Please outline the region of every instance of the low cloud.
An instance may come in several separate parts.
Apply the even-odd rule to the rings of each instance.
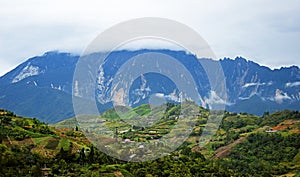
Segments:
[[[300,86],[300,82],[294,82],[290,83],[286,83],[286,85],[284,86],[289,87],[293,87]]]
[[[54,50],[81,53],[92,40],[99,34],[113,25],[129,19],[147,17],[159,17],[172,19],[188,25],[200,34],[211,46],[218,58],[229,57],[233,58],[238,55],[243,56],[258,63],[272,67],[277,67],[291,65],[300,65],[298,57],[300,41],[298,40],[300,31],[300,26],[298,22],[300,18],[300,2],[295,0],[279,1],[267,0],[263,1],[259,0],[245,1],[227,0],[222,2],[214,0],[206,0],[202,1],[192,0],[188,2],[177,0],[167,0],[154,3],[150,0],[142,0],[124,1],[120,0],[104,1],[93,0],[89,1],[45,0],[40,2],[35,0],[22,1],[10,0],[10,1],[0,1],[0,24],[1,22],[0,35],[1,40],[0,47],[0,75],[1,75],[32,56],[41,55],[47,51]]]

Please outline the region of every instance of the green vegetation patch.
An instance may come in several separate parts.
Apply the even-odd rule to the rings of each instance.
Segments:
[[[45,142],[47,142],[47,140],[51,137],[41,137],[39,138],[33,138],[33,141],[37,144],[41,144]]]
[[[63,148],[65,150],[69,150],[70,146],[70,140],[66,138],[62,138],[59,143],[59,148]]]
[[[45,147],[47,149],[55,150],[58,146],[59,142],[59,139],[50,139]]]

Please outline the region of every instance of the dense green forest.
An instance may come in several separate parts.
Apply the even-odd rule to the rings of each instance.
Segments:
[[[250,176],[300,176],[300,113],[296,111],[282,111],[271,114],[267,112],[261,117],[244,113],[234,113],[224,112],[222,122],[215,135],[203,148],[198,145],[199,139],[207,122],[210,112],[200,107],[195,120],[195,125],[189,137],[180,147],[168,155],[158,159],[144,162],[126,162],[110,157],[93,146],[84,135],[85,132],[92,132],[94,129],[79,126],[74,118],[53,125],[49,125],[38,120],[20,117],[9,111],[0,110],[0,176],[105,176],[109,177],[136,176]],[[120,119],[114,110],[109,110],[95,120],[113,130],[118,127],[120,139],[129,139],[133,141],[154,141],[169,132],[177,122],[177,117],[180,113],[180,106],[172,104],[166,104],[167,108],[163,118],[150,127],[133,127],[128,125]],[[148,106],[143,105],[133,110],[142,116],[150,113]],[[130,118],[129,114],[125,116]]]

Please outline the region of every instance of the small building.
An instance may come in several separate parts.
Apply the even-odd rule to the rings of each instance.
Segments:
[[[122,141],[123,144],[127,144],[132,142],[134,142],[129,139],[124,139],[126,140]]]
[[[124,131],[119,131],[119,134],[123,134],[128,132],[130,130],[122,130]]]
[[[279,130],[275,130],[272,129],[264,131],[267,133],[274,133],[278,131]]]
[[[149,134],[157,134],[157,131],[155,130],[151,130],[150,129]]]

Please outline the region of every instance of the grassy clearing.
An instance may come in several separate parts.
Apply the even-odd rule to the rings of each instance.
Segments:
[[[48,142],[46,141],[51,137],[41,137],[39,138],[32,138],[36,145],[37,144],[38,145],[44,142]]]
[[[65,138],[62,138],[59,143],[58,147],[60,148],[58,149],[63,148],[65,150],[69,150],[70,146],[70,140]]]

